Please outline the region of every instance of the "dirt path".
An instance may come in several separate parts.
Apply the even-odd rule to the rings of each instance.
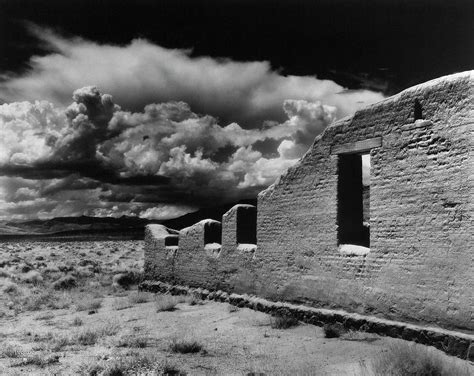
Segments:
[[[227,304],[212,302],[193,305],[179,303],[176,310],[169,312],[156,312],[155,302],[142,303],[125,309],[116,310],[128,304],[128,297],[106,297],[97,313],[90,315],[86,312],[72,312],[68,310],[57,310],[38,313],[26,313],[2,323],[2,341],[31,352],[47,346],[56,339],[70,336],[74,331],[107,326],[120,327],[115,334],[102,338],[93,346],[68,345],[58,351],[59,362],[42,369],[36,366],[11,367],[18,359],[0,359],[0,374],[77,374],[84,365],[102,361],[106,362],[126,354],[129,350],[118,346],[122,338],[133,336],[147,339],[147,347],[134,351],[157,356],[157,361],[175,366],[191,375],[243,375],[252,372],[291,374],[342,375],[359,374],[359,361],[368,360],[386,346],[388,339],[366,335],[359,335],[359,339],[326,339],[321,328],[304,324],[288,329],[272,329],[268,315],[247,309],[236,309]],[[204,347],[198,354],[175,354],[168,349],[174,340],[196,341]],[[80,329],[72,328],[72,321],[78,317],[83,323]]]

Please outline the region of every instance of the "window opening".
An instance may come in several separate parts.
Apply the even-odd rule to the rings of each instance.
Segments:
[[[236,239],[238,244],[257,244],[256,234],[256,230],[257,212],[255,206],[242,206],[237,209],[237,230]]]
[[[221,237],[222,233],[221,228],[221,223],[216,221],[211,221],[204,224],[204,244],[216,243],[221,244]]]
[[[338,158],[338,190],[337,194],[338,200],[338,241],[339,245],[346,244],[361,245],[359,246],[370,247],[370,154],[340,154]]]

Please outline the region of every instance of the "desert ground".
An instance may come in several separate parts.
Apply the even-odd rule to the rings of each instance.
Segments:
[[[473,365],[445,355],[438,350],[361,332],[346,332],[340,328],[324,328],[303,324],[226,304],[200,300],[193,296],[178,297],[137,291],[137,284],[142,276],[143,241],[23,242],[3,242],[0,247],[0,375],[385,375],[419,374],[428,375],[474,375]],[[402,366],[410,362],[410,357],[418,359],[421,353],[443,369],[445,373],[397,373],[386,369],[395,368],[389,358],[397,358]]]

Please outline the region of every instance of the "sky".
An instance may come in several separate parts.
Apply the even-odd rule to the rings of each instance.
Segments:
[[[470,1],[412,0],[259,0],[149,0],[67,0],[0,0],[0,188],[0,220],[22,220],[84,215],[101,216],[133,215],[152,219],[167,219],[203,207],[252,198],[302,157],[317,136],[332,122],[408,87],[442,75],[472,69],[474,58],[474,3]]]

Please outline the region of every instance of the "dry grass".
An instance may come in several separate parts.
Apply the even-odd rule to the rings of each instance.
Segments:
[[[75,303],[77,312],[78,311],[97,311],[102,305],[103,299],[99,299],[88,296],[83,296],[82,299]]]
[[[19,358],[23,356],[23,351],[20,346],[9,344],[11,343],[7,343],[2,346],[3,347],[1,351],[0,352],[0,356],[4,358]]]
[[[156,356],[149,354],[143,354],[133,353],[126,356],[121,355],[115,357],[109,361],[104,362],[99,361],[92,364],[88,363],[80,367],[81,374],[86,375],[116,376],[129,375],[167,375],[163,371],[161,363]],[[186,375],[182,373],[181,375]]]
[[[140,348],[144,348],[148,346],[149,342],[149,338],[144,336],[137,336],[130,335],[126,336],[122,336],[118,341],[116,345],[118,347]]]
[[[112,305],[113,309],[118,310],[122,310],[127,309],[133,307],[133,306],[128,299],[118,298],[116,298],[112,303]]]
[[[292,317],[288,316],[275,316],[270,318],[270,324],[273,329],[287,329],[299,325],[299,321],[296,319]]]
[[[66,347],[70,345],[71,345],[71,339],[65,336],[60,336],[56,338],[52,341],[52,342],[50,349],[55,352],[63,350]]]
[[[197,341],[196,340],[178,339],[174,338],[169,347],[172,352],[177,353],[185,354],[192,353],[197,353],[203,350],[203,345],[201,344]]]
[[[56,316],[51,312],[42,312],[34,319],[39,320],[50,320],[54,318]]]
[[[105,323],[101,326],[94,329],[99,333],[100,336],[112,336],[116,334],[120,331],[120,326],[118,323],[114,322],[108,322],[106,323]]]
[[[74,326],[81,326],[83,325],[83,321],[79,317],[75,317],[72,322],[71,325]]]
[[[96,327],[91,327],[80,330],[71,336],[64,337],[58,341],[63,347],[69,345],[79,344],[83,346],[91,346],[96,344],[100,338],[116,335],[120,330],[120,326],[116,323],[105,323],[104,325]]]
[[[135,291],[131,293],[130,294],[128,298],[129,301],[131,305],[137,304],[146,303],[152,300],[154,295],[154,294],[146,292],[139,291]]]
[[[99,339],[99,334],[96,330],[88,328],[81,331],[76,334],[74,338],[74,341],[79,344],[85,346],[89,346],[94,345],[96,344],[98,339]]]
[[[17,295],[11,298],[14,308],[17,313],[25,311],[37,311],[47,309],[62,309],[69,308],[72,302],[72,298],[68,294],[60,293],[46,288],[44,289],[33,289],[24,294]]]
[[[471,375],[468,364],[463,362],[458,359],[450,357],[435,349],[412,343],[400,341],[391,345],[388,350],[382,351],[370,364],[361,364],[364,376],[467,376]]]
[[[40,367],[44,367],[59,362],[59,355],[51,354],[33,354],[22,358],[19,362],[11,364],[14,367],[21,367],[25,366],[32,365]]]
[[[205,302],[197,296],[195,294],[191,294],[186,296],[184,302],[192,306],[195,305],[200,305],[205,304]]]
[[[156,308],[157,312],[166,311],[174,311],[176,308],[177,304],[178,304],[183,302],[185,298],[183,297],[168,295],[157,295],[155,299]]]

